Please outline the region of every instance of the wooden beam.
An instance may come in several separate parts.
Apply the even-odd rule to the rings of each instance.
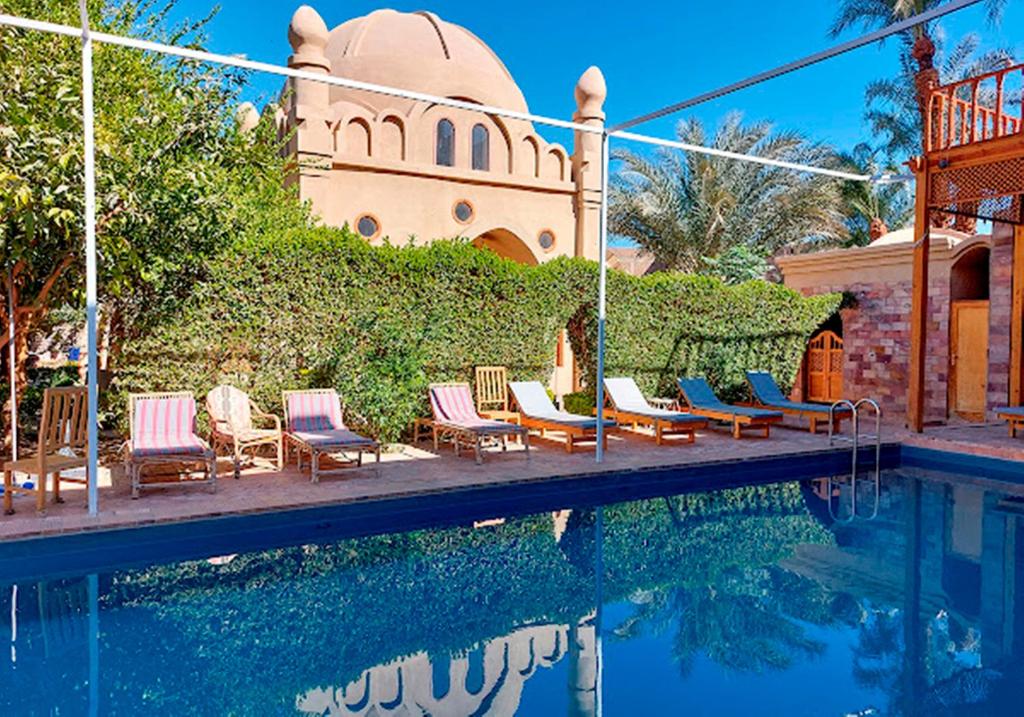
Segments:
[[[914,234],[915,239],[913,259],[910,330],[910,352],[907,420],[909,429],[919,433],[923,431],[925,398],[924,388],[928,315],[929,248],[929,233],[930,213],[928,207],[928,171],[923,162],[914,162],[914,168],[917,175]]]
[[[1012,266],[1012,297],[1010,339],[1010,380],[1009,403],[1012,407],[1024,404],[1024,225],[1015,225]]]

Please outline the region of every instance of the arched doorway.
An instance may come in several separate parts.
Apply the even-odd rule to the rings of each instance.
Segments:
[[[498,255],[520,263],[533,266],[539,263],[536,257],[525,243],[514,233],[506,229],[494,229],[480,235],[472,242],[474,246],[492,251]]]
[[[806,389],[806,399],[811,402],[832,403],[843,398],[843,376],[844,346],[842,337],[829,328],[821,331],[810,340],[805,357]]]
[[[989,332],[989,275],[990,249],[985,246],[976,246],[964,252],[950,268],[950,315],[948,403],[950,412],[969,420],[984,420],[987,400]]]

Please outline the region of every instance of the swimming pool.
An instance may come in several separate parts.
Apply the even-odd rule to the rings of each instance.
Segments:
[[[859,483],[859,516],[850,516],[850,483],[829,485],[822,479],[730,488],[476,520],[444,527],[340,539],[80,574],[70,566],[59,574],[0,584],[0,638],[10,646],[0,656],[0,714],[49,714],[610,715],[928,715],[1019,714],[1016,687],[1024,676],[1024,498],[1004,489],[910,468],[885,472],[876,504],[871,481]]]

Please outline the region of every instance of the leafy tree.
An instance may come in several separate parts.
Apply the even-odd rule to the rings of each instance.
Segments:
[[[838,13],[831,29],[831,35],[835,38],[845,31],[856,28],[865,31],[881,28],[898,21],[907,19],[945,3],[948,0],[840,0]],[[985,0],[985,5],[990,23],[998,23],[1008,0]],[[916,26],[905,33],[912,41],[923,35],[931,36],[933,28],[927,24]]]
[[[901,228],[913,220],[913,198],[905,184],[898,182],[883,184],[850,181],[843,184],[841,192],[848,233],[847,246],[864,246],[871,242],[872,223],[880,223],[879,230],[893,230]],[[849,152],[839,154],[839,160],[853,171],[874,176],[883,173],[898,173],[897,167],[879,160],[880,151],[862,143]]]
[[[803,247],[823,242],[835,242],[846,236],[838,204],[838,183],[821,176],[802,174],[786,169],[701,154],[662,149],[652,157],[621,150],[613,155],[624,165],[614,178],[610,190],[610,229],[633,240],[670,269],[693,272],[708,268],[707,258],[716,258],[731,248],[742,247],[765,259],[781,248]],[[696,119],[683,120],[676,129],[680,141],[774,159],[820,166],[834,163],[833,151],[794,132],[778,132],[767,122],[745,124],[736,112],[725,119],[709,142],[702,124]]]
[[[205,261],[247,224],[271,226],[304,222],[306,215],[281,184],[282,165],[273,118],[268,116],[251,132],[242,131],[234,119],[235,106],[247,77],[235,69],[202,65],[108,45],[95,46],[97,221],[102,318],[108,342],[115,351],[123,335],[142,330],[153,316],[171,311],[204,271]],[[46,327],[46,318],[55,307],[81,303],[84,283],[83,168],[80,61],[80,43],[77,39],[7,28],[0,30],[0,70],[5,86],[0,98],[0,254],[13,278],[17,323],[18,383],[25,384],[24,361],[30,335]],[[89,0],[94,29],[180,45],[199,46],[205,21],[171,26],[165,19],[174,2],[156,10],[149,0]],[[59,0],[0,0],[1,12],[77,25],[77,4]],[[8,341],[5,316],[0,344],[3,349]]]

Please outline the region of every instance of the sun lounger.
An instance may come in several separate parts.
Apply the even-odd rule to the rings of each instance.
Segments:
[[[633,379],[628,377],[605,378],[604,383],[610,406],[605,413],[620,424],[632,424],[634,430],[640,425],[653,427],[656,444],[662,445],[664,435],[677,434],[687,435],[687,443],[694,443],[696,430],[707,426],[707,418],[687,413],[652,407],[647,401]]]
[[[997,418],[1008,421],[1010,436],[1015,438],[1018,430],[1024,430],[1024,406],[1019,407],[1005,407],[996,410]]]
[[[742,437],[742,429],[763,429],[766,439],[770,434],[770,426],[783,420],[784,415],[780,411],[729,405],[722,402],[715,394],[704,378],[679,378],[677,382],[682,396],[692,413],[712,419],[731,423],[733,437],[738,439]]]
[[[298,469],[302,469],[302,453],[310,453],[311,482],[317,483],[321,475],[335,474],[345,470],[345,466],[323,471],[320,467],[321,458],[325,456],[347,465],[362,466],[364,452],[373,453],[379,465],[380,459],[380,445],[372,439],[362,436],[348,429],[344,424],[338,393],[331,388],[283,391],[286,440],[296,451]],[[355,454],[355,461],[348,458],[346,454]]]
[[[527,460],[529,460],[529,442],[527,429],[517,424],[483,418],[477,413],[468,383],[437,383],[429,385],[429,393],[433,418],[432,425],[434,450],[439,451],[439,440],[449,437],[453,442],[456,456],[460,455],[461,446],[473,446],[476,464],[482,464],[482,444],[488,440],[499,440],[503,450],[507,450],[507,437],[514,436],[522,438]]]
[[[823,404],[790,401],[784,396],[770,373],[758,371],[748,371],[746,375],[755,403],[770,409],[780,411],[788,415],[809,419],[811,433],[816,433],[819,421],[828,424],[830,414],[830,407]],[[832,414],[835,423],[834,430],[839,433],[842,420],[851,418],[852,413],[848,407],[842,407],[836,409]]]
[[[206,484],[216,492],[216,461],[214,452],[195,431],[196,405],[193,395],[189,392],[129,394],[129,416],[130,438],[126,448],[125,466],[131,481],[132,498],[138,498],[140,491],[145,488],[187,484]],[[200,479],[192,477],[192,471],[173,470],[173,477],[159,475],[142,482],[142,468],[155,465],[171,466],[177,468],[200,465],[204,476]]]
[[[576,443],[580,441],[596,441],[598,423],[596,418],[578,415],[558,410],[552,402],[543,385],[535,380],[523,382],[510,382],[509,386],[514,402],[519,408],[521,424],[529,429],[538,430],[543,438],[546,431],[562,432],[566,435],[565,451],[572,453]],[[605,420],[604,447],[606,448],[608,430],[616,427],[615,421]]]

